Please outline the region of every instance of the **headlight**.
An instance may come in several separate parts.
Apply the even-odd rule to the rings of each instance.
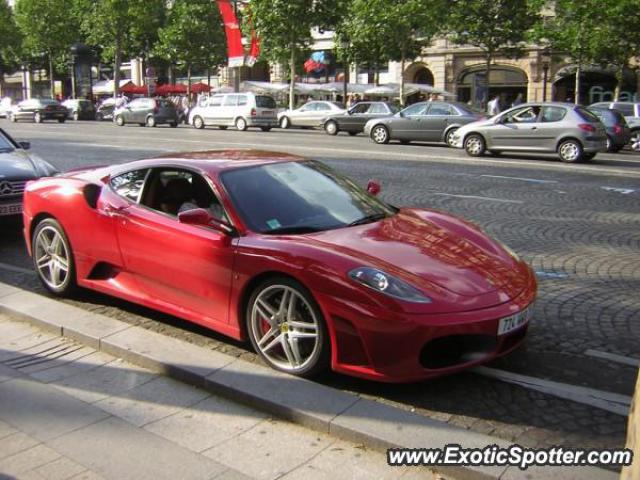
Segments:
[[[359,267],[349,272],[349,277],[367,287],[387,295],[410,302],[419,303],[431,303],[431,299],[423,294],[413,286],[378,269],[367,267]]]

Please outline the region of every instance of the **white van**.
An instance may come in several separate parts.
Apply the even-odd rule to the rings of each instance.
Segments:
[[[250,92],[242,93],[218,94],[203,99],[198,106],[194,107],[189,113],[189,124],[196,128],[200,129],[208,125],[217,126],[221,129],[225,129],[230,126],[235,126],[238,130],[243,131],[250,127],[258,127],[265,131],[277,126],[277,106],[273,97],[266,95],[255,94]]]

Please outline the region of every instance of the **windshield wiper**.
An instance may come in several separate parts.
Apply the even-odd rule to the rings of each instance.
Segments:
[[[349,227],[354,226],[370,223],[386,218],[387,215],[384,213],[377,213],[373,214],[370,214],[352,222],[348,225]]]
[[[297,234],[312,233],[321,231],[321,229],[315,227],[307,226],[292,226],[290,227],[284,227],[276,228],[262,233],[267,234]]]

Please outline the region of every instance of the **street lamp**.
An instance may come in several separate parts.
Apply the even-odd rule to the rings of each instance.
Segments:
[[[543,101],[547,101],[547,93],[548,73],[550,65],[552,59],[551,56],[551,52],[549,47],[545,47],[540,53],[540,60],[542,64],[543,70]]]
[[[349,66],[347,58],[347,52],[346,52],[349,47],[349,43],[346,38],[342,38],[340,44],[341,48],[343,51],[343,66],[344,70],[343,75],[343,102],[345,106],[347,105],[348,83],[348,70]]]

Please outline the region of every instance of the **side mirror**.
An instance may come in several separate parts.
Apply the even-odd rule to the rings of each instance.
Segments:
[[[22,142],[18,142],[19,146],[24,150],[29,150],[31,146],[30,142],[26,141],[20,141]]]
[[[368,184],[367,185],[367,192],[372,195],[376,196],[380,193],[381,189],[381,184],[378,182],[374,180],[369,180]]]
[[[210,214],[207,210],[201,208],[197,208],[178,213],[178,222],[189,225],[202,226],[212,228],[226,235],[231,235],[235,232],[234,228],[226,223],[219,220]]]

